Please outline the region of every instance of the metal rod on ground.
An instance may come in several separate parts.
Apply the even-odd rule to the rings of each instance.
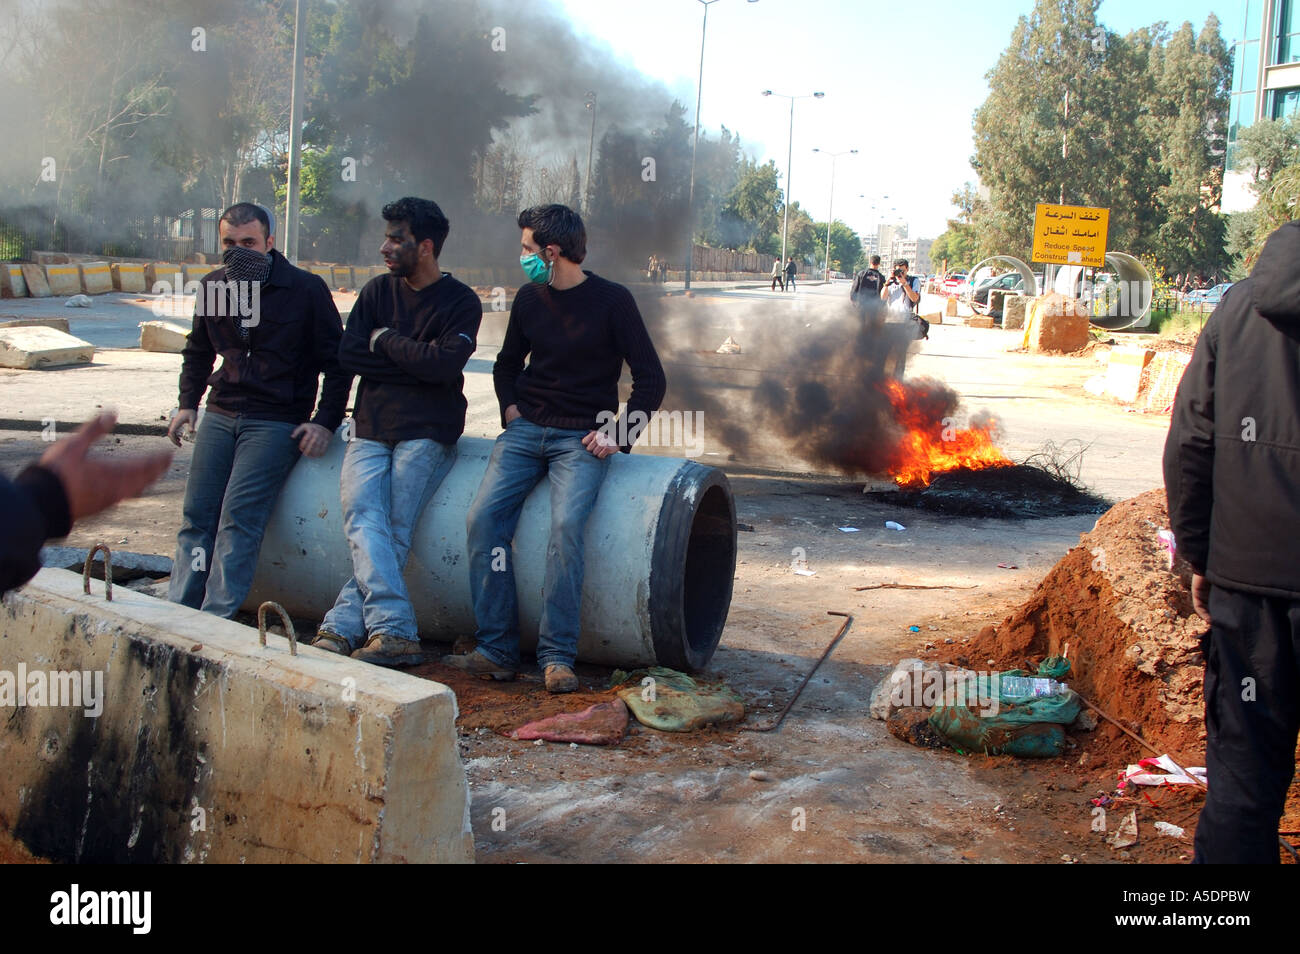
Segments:
[[[959,585],[922,585],[895,583],[885,583],[854,587],[854,591],[861,591],[877,589],[933,590],[938,589],[966,589],[977,588],[978,585],[963,586]]]
[[[800,685],[774,722],[766,726],[758,727],[741,726],[741,731],[764,732],[773,731],[779,728],[786,716],[790,712],[803,690],[821,665],[827,658],[849,629],[853,622],[853,618],[851,614],[834,611],[828,611],[827,615],[844,617],[845,621],[835,636],[828,645],[817,662],[808,673]]]
[[[1181,773],[1191,779],[1202,788],[1206,788],[1206,783],[1191,774],[1166,753],[1162,752],[1120,723],[1085,697],[1079,694],[1079,699],[1096,712],[1103,718],[1118,728],[1123,732],[1157,755],[1168,758],[1170,763]]]

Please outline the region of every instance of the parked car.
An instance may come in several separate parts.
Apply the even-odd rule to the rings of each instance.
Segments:
[[[1228,282],[1219,284],[1207,289],[1197,289],[1190,292],[1185,299],[1185,303],[1199,307],[1209,306],[1216,307],[1221,303],[1223,295],[1235,283]]]
[[[968,275],[962,272],[949,273],[942,283],[942,287],[943,293],[950,296],[960,294],[962,290],[967,285]]]

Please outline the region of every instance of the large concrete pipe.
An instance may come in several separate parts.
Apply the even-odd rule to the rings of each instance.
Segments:
[[[1032,297],[1038,295],[1037,280],[1035,274],[1027,263],[1013,256],[1005,255],[994,255],[979,262],[969,273],[972,278],[977,275],[980,269],[992,265],[1005,265],[1018,272],[1022,279],[1022,285],[1018,292]]]
[[[734,501],[724,472],[677,458],[615,454],[612,459],[587,527],[579,659],[610,666],[660,665],[691,670],[705,667],[716,648],[729,610],[736,560],[736,525]],[[321,619],[353,571],[342,525],[339,482],[345,442],[337,435],[324,457],[298,461],[269,520],[247,609],[273,598],[295,615]],[[448,641],[475,632],[468,575],[466,516],[486,469],[493,441],[476,438],[460,439],[458,460],[418,520],[405,576],[422,637]],[[550,482],[544,479],[525,501],[513,546],[523,649],[535,649],[550,528]]]
[[[1064,266],[1058,269],[1053,289],[1069,297],[1079,298],[1087,302],[1091,313],[1090,323],[1101,328],[1114,331],[1147,326],[1153,299],[1153,286],[1150,272],[1139,259],[1126,253],[1107,251],[1104,256],[1105,270],[1115,274],[1117,282],[1084,284],[1085,269],[1079,266]]]

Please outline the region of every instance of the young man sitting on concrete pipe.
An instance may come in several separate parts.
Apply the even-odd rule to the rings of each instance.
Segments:
[[[463,369],[474,350],[482,313],[481,301],[473,290],[440,269],[438,260],[450,226],[436,202],[408,197],[386,205],[381,212],[387,224],[381,251],[390,273],[372,278],[359,293],[340,343],[339,362],[345,370],[360,376],[354,411],[355,430],[349,437],[340,479],[340,495],[354,572],[321,624],[313,646],[386,667],[423,663],[415,616],[403,576],[415,525],[423,509],[453,465],[466,414]]]
[[[545,474],[550,477],[551,527],[544,580],[537,657],[550,693],[574,692],[579,686],[573,670],[577,649],[584,568],[584,533],[612,452],[629,452],[642,427],[626,428],[627,421],[646,421],[662,402],[666,386],[663,368],[629,290],[581,268],[586,252],[586,231],[579,214],[562,205],[548,205],[524,210],[517,221],[522,230],[520,263],[531,282],[517,291],[493,375],[504,426],[467,519],[470,584],[477,623],[477,648],[465,655],[445,657],[443,662],[470,673],[501,680],[513,679],[520,664],[517,603],[511,546],[525,498]],[[625,419],[598,429],[598,423],[618,407],[618,380],[626,360],[634,380]]]
[[[300,454],[322,456],[342,419],[352,377],[339,368],[337,357],[342,324],[326,282],[293,265],[274,248],[274,225],[267,208],[250,203],[238,203],[225,210],[219,221],[224,266],[206,276],[196,297],[194,324],[183,351],[178,411],[169,425],[168,436],[177,447],[184,427],[195,428],[199,399],[208,391],[207,409],[195,439],[169,591],[169,600],[229,619],[239,609],[251,588],[265,527],[282,487]],[[214,375],[213,367],[219,354],[223,363]]]

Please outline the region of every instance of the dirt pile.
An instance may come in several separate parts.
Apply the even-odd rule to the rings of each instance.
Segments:
[[[986,626],[955,661],[973,668],[1034,668],[1044,657],[1068,653],[1072,666],[1069,685],[1159,749],[1192,764],[1204,764],[1203,683],[1204,665],[1199,643],[1208,626],[1192,611],[1189,568],[1182,562],[1171,572],[1168,555],[1156,534],[1169,526],[1163,489],[1119,503],[1098,519],[1096,526],[1042,580],[1031,597],[997,627]]]

